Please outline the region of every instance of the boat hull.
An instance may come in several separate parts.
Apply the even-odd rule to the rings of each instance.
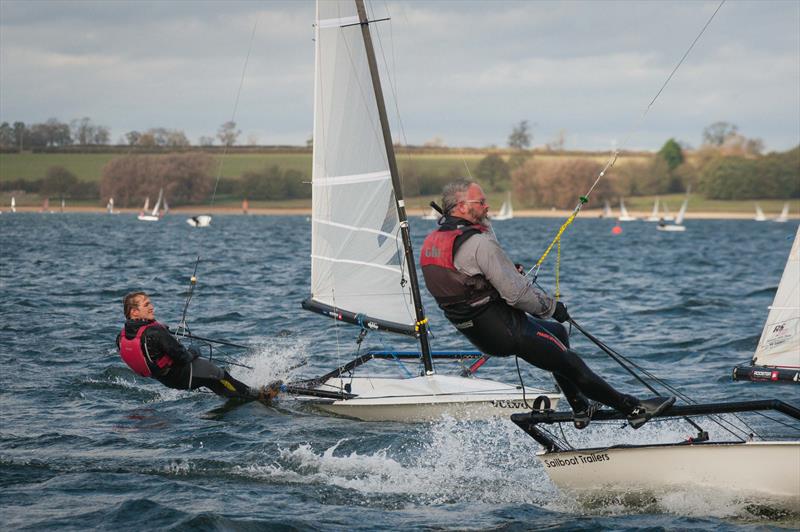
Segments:
[[[656,493],[694,487],[726,491],[760,503],[770,503],[800,511],[800,442],[734,442],[639,446],[536,453],[552,481],[561,489],[580,497],[648,491]]]
[[[681,225],[667,225],[665,226],[659,226],[658,225],[657,230],[661,231],[674,232],[680,232],[685,231],[685,226]]]
[[[508,416],[513,413],[530,411],[534,401],[540,395],[548,396],[551,408],[555,408],[560,397],[557,392],[526,387],[524,398],[521,387],[478,378],[438,375],[409,378],[361,377],[330,379],[318,389],[329,391],[343,390],[356,395],[354,399],[338,400],[310,400],[316,408],[332,414],[367,421],[425,422],[437,420],[446,415],[459,419],[477,420]]]

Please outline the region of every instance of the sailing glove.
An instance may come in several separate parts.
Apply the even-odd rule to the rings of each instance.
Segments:
[[[554,319],[560,323],[570,320],[570,317],[567,311],[567,306],[560,301],[557,300],[555,310],[552,315],[553,319]]]

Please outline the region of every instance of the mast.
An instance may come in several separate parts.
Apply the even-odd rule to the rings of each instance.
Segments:
[[[357,10],[365,45],[366,53],[377,105],[396,203],[397,212],[400,223],[404,251],[414,303],[418,334],[422,355],[422,359],[426,375],[434,373],[427,333],[427,322],[422,305],[413,251],[411,244],[409,229],[401,185],[394,152],[375,55],[369,29],[369,24],[363,0],[355,0]]]

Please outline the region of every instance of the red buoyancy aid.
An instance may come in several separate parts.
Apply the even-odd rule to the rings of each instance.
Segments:
[[[420,255],[420,264],[427,287],[441,308],[445,310],[466,304],[470,306],[483,300],[487,301],[499,298],[499,294],[483,275],[472,276],[459,272],[454,265],[454,255],[459,245],[475,234],[486,232],[486,228],[480,225],[460,226],[445,226],[429,234],[424,241]],[[456,242],[461,235],[465,237]]]
[[[143,348],[142,343],[142,338],[145,330],[153,326],[164,327],[159,322],[154,322],[143,326],[138,329],[136,336],[132,339],[127,339],[125,335],[125,327],[121,332],[119,344],[119,350],[122,360],[136,373],[144,377],[152,377],[152,372],[150,368],[150,364],[154,364],[161,369],[172,365],[173,361],[167,354],[163,355],[154,363]]]

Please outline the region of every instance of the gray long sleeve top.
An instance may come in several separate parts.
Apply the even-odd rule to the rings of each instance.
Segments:
[[[550,318],[555,310],[556,300],[532,284],[530,280],[518,272],[514,264],[508,257],[492,234],[488,233],[481,233],[468,238],[459,248],[454,257],[454,265],[458,271],[471,276],[481,274],[490,282],[500,295],[509,305],[541,318]]]

